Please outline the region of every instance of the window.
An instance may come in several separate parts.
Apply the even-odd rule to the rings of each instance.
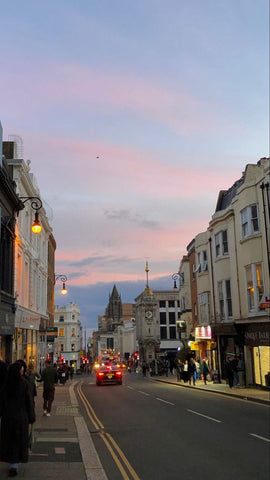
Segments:
[[[204,272],[202,271],[207,271],[208,267],[207,260],[207,251],[205,250],[203,250],[197,253],[197,259],[198,265],[196,269],[199,273]]]
[[[176,328],[175,326],[171,326],[169,327],[170,335],[170,339],[176,339]]]
[[[225,320],[232,316],[232,304],[231,291],[230,280],[225,280],[218,282],[218,291],[219,305],[219,309],[220,319]]]
[[[107,338],[107,349],[113,349],[114,347],[114,338],[110,337],[111,338]]]
[[[259,232],[258,212],[257,205],[255,204],[247,207],[241,211],[241,219],[242,233],[242,237],[243,239],[258,232]]]
[[[161,339],[167,339],[167,327],[160,327],[160,331]]]
[[[59,318],[59,322],[64,322],[64,315],[60,315]]]
[[[59,327],[58,332],[59,337],[64,337],[65,335],[65,329],[64,328],[60,328]]]
[[[264,293],[262,266],[259,262],[256,264],[247,265],[246,270],[247,296],[248,304],[248,311],[256,310],[261,299]]]
[[[72,320],[75,320],[75,314],[72,314]]]
[[[168,303],[168,307],[170,308],[174,308],[175,307],[175,303],[174,300],[170,300]]]
[[[75,337],[75,328],[72,328],[71,331],[71,337]]]
[[[175,312],[169,312],[169,323],[171,324],[175,324],[176,321],[175,316]]]
[[[65,351],[64,350],[64,345],[62,344],[61,343],[60,348],[61,352]]]
[[[74,351],[75,349],[75,344],[71,344],[71,351]]]
[[[209,324],[210,320],[210,309],[209,298],[209,294],[207,291],[206,293],[200,294],[198,298],[199,308],[200,325],[201,324]]]
[[[166,312],[160,312],[160,324],[166,324]]]
[[[219,257],[228,254],[228,247],[227,230],[224,230],[215,235],[215,247],[216,257]]]
[[[164,301],[159,301],[159,307],[161,308],[165,308],[166,306],[166,302]]]

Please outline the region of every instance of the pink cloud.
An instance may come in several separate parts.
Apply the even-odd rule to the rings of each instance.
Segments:
[[[92,111],[97,109],[102,112],[108,111],[129,112],[141,116],[145,119],[166,126],[175,132],[186,135],[196,132],[214,132],[221,131],[225,124],[225,119],[216,113],[214,105],[190,94],[184,86],[180,84],[177,90],[170,89],[158,83],[156,79],[142,79],[134,74],[130,75],[113,71],[98,70],[81,64],[66,64],[56,63],[48,63],[31,72],[20,69],[20,83],[17,82],[17,76],[12,72],[6,72],[0,79],[0,83],[2,90],[12,91],[12,84],[16,89],[17,95],[20,99],[21,109],[27,108],[28,112],[36,113],[45,112],[50,108],[57,116],[61,109],[71,105],[76,106],[83,111]],[[31,82],[28,81],[31,74]],[[11,98],[11,102],[16,100]]]

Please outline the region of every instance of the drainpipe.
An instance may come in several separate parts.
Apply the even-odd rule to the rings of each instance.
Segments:
[[[210,254],[211,273],[212,287],[212,293],[213,307],[214,321],[216,325],[216,314],[215,295],[214,276],[213,270],[213,266],[212,247],[212,240],[211,235],[209,238]],[[218,378],[218,382],[221,383],[220,378],[221,365],[220,360],[220,351],[219,334],[217,337],[217,360]]]

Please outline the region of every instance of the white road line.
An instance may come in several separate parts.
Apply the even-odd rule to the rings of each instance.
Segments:
[[[216,422],[218,423],[222,423],[221,421],[211,417],[205,415],[195,411],[188,409],[187,410],[187,411],[203,417]]]
[[[146,396],[150,396],[150,394],[143,391],[137,391],[140,393]]]
[[[253,433],[249,433],[249,435],[250,435],[257,438],[267,442],[270,442],[270,439],[269,439],[265,437],[263,437]]]
[[[170,402],[157,397],[156,398],[157,400],[170,405],[175,406],[175,404]]]
[[[126,387],[132,390],[134,390],[134,388],[130,386],[128,386]]]

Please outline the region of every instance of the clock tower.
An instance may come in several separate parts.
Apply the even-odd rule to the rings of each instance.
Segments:
[[[156,352],[159,348],[160,342],[160,327],[158,313],[158,305],[154,298],[154,295],[149,286],[148,279],[148,275],[149,271],[148,262],[146,262],[146,269],[145,267],[147,281],[145,290],[135,299],[136,305],[136,321],[137,337],[139,348],[140,361],[145,360],[148,365],[154,360],[155,360]]]

